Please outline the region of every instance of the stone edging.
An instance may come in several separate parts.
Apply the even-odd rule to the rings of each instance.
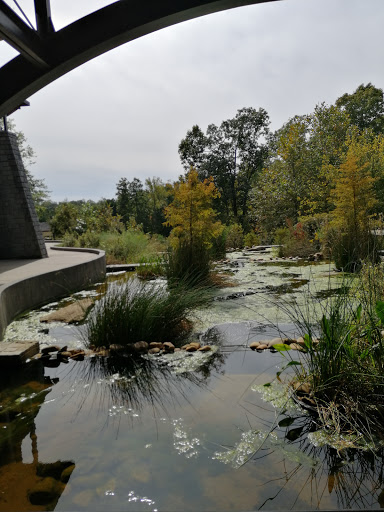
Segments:
[[[61,251],[80,252],[84,252],[97,254],[104,253],[104,251],[97,249],[88,248],[70,247],[63,247],[53,246],[49,248],[52,250]]]
[[[28,278],[13,282],[0,289],[0,340],[2,340],[6,328],[16,316],[28,310],[39,306],[50,301],[65,297],[105,278],[106,270],[105,252],[100,250],[92,249],[82,249],[81,247],[80,252],[87,252],[99,254],[99,257],[86,262],[84,262],[48,272],[42,272],[34,276]],[[71,248],[62,248],[52,247],[52,249],[59,250],[75,250]]]

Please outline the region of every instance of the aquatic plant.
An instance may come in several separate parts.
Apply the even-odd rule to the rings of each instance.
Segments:
[[[355,444],[358,448],[362,438],[371,440],[376,436],[381,436],[384,416],[384,342],[383,338],[384,318],[384,303],[372,289],[375,276],[381,273],[372,266],[367,268],[363,278],[357,278],[353,285],[350,278],[346,278],[344,285],[337,294],[323,302],[317,310],[311,306],[312,302],[308,301],[305,308],[285,303],[282,307],[287,312],[302,334],[304,341],[303,351],[300,357],[300,363],[292,366],[296,374],[294,387],[301,383],[306,383],[308,398],[317,410],[318,422],[328,433],[351,434],[358,440]],[[359,295],[355,293],[358,287]],[[375,282],[376,287],[381,285]]]
[[[211,258],[209,250],[201,244],[196,243],[191,246],[186,243],[180,243],[178,246],[169,250],[166,256],[165,265],[165,270],[168,281],[172,284],[181,281],[190,287],[200,286],[209,282],[211,267]]]
[[[165,282],[142,283],[136,279],[132,278],[123,284],[113,283],[102,298],[95,305],[88,318],[84,328],[83,337],[87,345],[107,348],[114,344],[121,345],[126,347],[140,341],[153,342],[178,341],[187,335],[191,329],[190,319],[195,309],[205,305],[212,299],[209,290],[201,288],[189,288],[181,281],[168,288]]]
[[[164,276],[166,271],[166,263],[164,257],[158,255],[154,257],[145,257],[141,258],[140,262],[140,266],[136,270],[136,275],[140,278],[144,280],[150,280],[159,277]]]

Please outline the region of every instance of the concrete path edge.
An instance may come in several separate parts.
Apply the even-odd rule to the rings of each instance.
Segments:
[[[89,261],[48,272],[43,272],[28,278],[13,282],[9,284],[0,290],[0,341],[2,340],[7,327],[14,319],[17,315],[48,302],[54,300],[68,296],[73,293],[105,279],[106,271],[105,251],[90,249],[81,249],[81,252],[87,252],[98,253],[98,257]],[[55,247],[55,250],[72,250],[68,248],[59,248]]]

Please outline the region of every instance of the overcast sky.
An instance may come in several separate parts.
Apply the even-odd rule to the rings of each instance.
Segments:
[[[269,112],[272,129],[277,129],[290,117],[311,112],[318,102],[332,103],[345,92],[351,93],[362,83],[371,82],[378,87],[384,88],[383,50],[384,46],[384,2],[380,0],[286,0],[234,9],[210,15],[167,28],[129,43],[99,57],[64,76],[29,98],[31,105],[12,115],[17,127],[23,131],[37,155],[36,164],[31,167],[32,174],[46,181],[53,200],[114,198],[117,180],[160,176],[164,181],[175,180],[182,171],[178,155],[178,144],[192,126],[197,123],[204,131],[210,123],[220,124],[222,120],[234,117],[238,109],[245,107],[264,108]],[[99,0],[51,0],[53,20],[56,29],[110,2]],[[10,55],[7,45],[1,42],[0,57],[6,60]]]

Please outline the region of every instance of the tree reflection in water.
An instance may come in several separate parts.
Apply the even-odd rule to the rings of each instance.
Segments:
[[[83,396],[80,406],[88,398],[99,402],[99,408],[121,404],[125,409],[139,411],[150,404],[154,412],[166,414],[168,406],[179,405],[181,401],[188,402],[192,392],[198,388],[207,389],[207,382],[212,372],[219,373],[225,360],[225,355],[219,352],[213,353],[206,357],[201,365],[194,371],[174,372],[174,366],[167,363],[165,358],[144,357],[139,355],[125,355],[111,352],[111,356],[103,357],[95,356],[89,359],[87,363],[83,364],[78,375],[86,385],[83,389]],[[193,355],[182,352],[179,359],[193,357]],[[100,387],[100,383],[107,384]]]
[[[323,499],[328,495],[335,494],[338,509],[359,509],[384,508],[384,487],[383,483],[384,467],[384,448],[372,451],[372,449],[360,450],[353,448],[347,448],[340,450],[328,445],[316,446],[309,441],[308,434],[317,431],[316,419],[312,416],[305,415],[294,418],[287,416],[272,426],[269,435],[275,435],[276,442],[263,442],[250,459],[246,459],[246,463],[255,463],[276,453],[285,455],[282,461],[284,468],[284,473],[277,477],[273,482],[281,481],[283,485],[277,486],[275,494],[264,501],[257,509],[268,509],[270,505],[284,489],[290,487],[293,483],[297,484],[299,491],[289,509],[294,510],[300,501],[311,502],[311,508],[322,508]],[[286,455],[286,450],[289,446],[291,454],[297,454],[298,464],[291,465],[294,458]],[[309,457],[315,463],[307,465],[301,457]],[[268,481],[261,485],[266,486],[272,482]],[[286,427],[285,429],[278,429],[278,425]],[[281,443],[285,444],[283,448]]]

